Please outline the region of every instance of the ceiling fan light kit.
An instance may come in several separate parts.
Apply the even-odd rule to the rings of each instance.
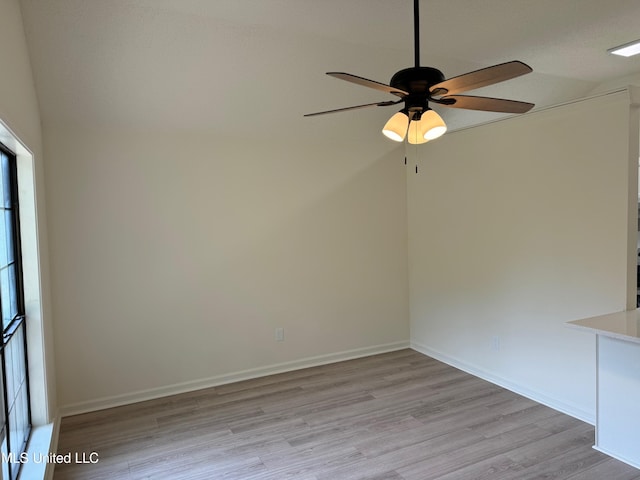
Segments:
[[[397,142],[401,142],[404,140],[409,124],[409,119],[406,113],[402,111],[399,111],[390,118],[382,129],[382,133],[387,137],[392,140]]]
[[[414,120],[410,122],[408,131],[407,140],[411,144],[418,145],[428,142],[424,135],[427,128],[426,123],[421,120]]]
[[[423,113],[419,114],[415,114],[411,120],[405,110],[401,110],[392,116],[382,129],[382,133],[390,139],[397,142],[403,142],[406,136],[409,144],[421,144],[439,137],[443,135],[447,129],[445,122],[439,114],[432,109],[428,109]]]
[[[422,122],[427,122],[428,129],[423,133],[426,140],[433,140],[438,138],[444,134],[447,130],[447,126],[441,116],[436,112],[430,109],[426,112],[422,114]]]
[[[388,85],[344,72],[326,72],[330,76],[391,94],[400,98],[395,101],[385,101],[307,114],[304,116],[312,116],[340,112],[374,106],[389,106],[404,102],[404,108],[392,116],[381,131],[389,139],[400,142],[406,138],[410,144],[421,144],[439,137],[445,133],[448,128],[440,115],[429,107],[429,102],[447,107],[506,113],[525,113],[535,106],[531,103],[497,98],[459,95],[461,93],[508,80],[532,72],[531,67],[519,61],[506,62],[448,79],[436,68],[419,66],[419,0],[414,0],[414,40],[415,66],[401,70],[393,75]]]

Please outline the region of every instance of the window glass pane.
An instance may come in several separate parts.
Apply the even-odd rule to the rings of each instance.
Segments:
[[[9,288],[9,297],[4,299],[3,303],[9,303],[9,314],[12,320],[18,315],[18,300],[17,296],[16,275],[16,267],[15,262],[7,267],[8,268]]]
[[[8,452],[7,437],[6,432],[5,430],[1,446],[1,451],[5,458],[8,458]],[[10,463],[8,462],[1,462],[2,464],[2,479],[10,479],[9,468]]]
[[[17,315],[18,313],[18,299],[16,285],[16,264],[12,264],[0,269],[0,301],[2,308],[3,329],[6,328]]]
[[[14,402],[13,408],[9,412],[9,422],[10,440],[11,442],[10,447],[16,458],[18,458],[22,450],[24,440],[23,437],[23,429],[19,426],[22,423],[20,418],[21,414],[20,402]]]
[[[5,359],[6,390],[8,405],[8,429],[11,452],[17,459],[25,446],[29,430],[28,398],[26,376],[26,367],[24,339],[24,332],[25,324],[22,323],[4,347]],[[16,471],[11,473],[15,475]]]
[[[4,221],[0,226],[0,267],[4,266],[8,263],[7,256],[8,247],[7,243],[11,244],[11,240],[7,238],[7,234],[5,230]],[[0,213],[4,211],[0,209]],[[1,214],[4,216],[4,213]]]
[[[15,445],[17,442],[15,441],[17,432],[17,421],[15,405],[8,411],[9,417],[9,433],[11,442],[10,446],[11,450],[15,450]]]
[[[4,210],[4,231],[6,255],[6,263],[14,262],[14,251],[15,253],[13,237],[14,239],[13,230],[13,210]]]
[[[8,171],[5,167],[8,162],[8,156],[4,152],[0,151],[0,206],[5,206],[5,193],[4,195],[5,187],[4,176],[7,175]]]
[[[24,339],[24,323],[14,334],[9,343],[12,351],[12,355],[13,373],[16,390],[26,381],[26,373]]]
[[[5,267],[0,270],[0,302],[2,305],[2,315],[3,329],[6,329],[11,322],[13,318],[11,314],[10,288],[9,279],[9,267]]]
[[[16,386],[14,380],[15,376],[13,374],[13,352],[11,346],[11,342],[5,346],[5,352],[4,356],[6,377],[6,382],[5,386],[6,390],[6,401],[7,408],[10,412],[14,400],[16,391]]]
[[[2,428],[3,435],[7,431],[4,429],[5,421],[5,410],[4,395],[0,395],[0,422],[1,420],[0,428]],[[0,375],[0,388],[1,386],[0,392],[4,392],[4,385],[2,375]],[[3,362],[4,360],[4,353],[1,358]]]
[[[26,441],[26,435],[28,431],[29,427],[28,420],[28,392],[26,384],[23,383],[22,387],[21,387],[17,401],[19,404],[19,409],[20,413],[19,420],[20,424],[19,426],[22,433],[23,441]]]
[[[2,167],[2,199],[2,205],[6,207],[11,207],[12,202],[11,201],[10,171],[9,157],[6,154],[2,154],[2,161],[1,159]]]

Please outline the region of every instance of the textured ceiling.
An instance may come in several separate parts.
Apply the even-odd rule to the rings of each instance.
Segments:
[[[303,119],[304,113],[391,99],[388,95],[325,76],[325,71],[344,71],[386,83],[396,70],[413,65],[413,30],[412,1],[406,0],[20,0],[44,126],[59,124],[82,127],[204,132],[248,138],[281,135],[284,130],[299,137],[321,136],[334,141],[346,137],[362,141],[376,134],[396,107],[381,107]],[[640,57],[628,59],[608,55],[606,49],[640,38],[640,2],[636,0],[422,0],[421,5],[421,64],[438,68],[448,77],[517,58],[533,67],[532,74],[471,93],[535,102],[539,107],[583,97],[605,82],[640,72]],[[452,130],[498,118],[498,114],[439,108]]]

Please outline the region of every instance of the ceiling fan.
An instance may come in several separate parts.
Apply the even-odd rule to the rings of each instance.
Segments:
[[[372,103],[313,113],[304,115],[306,117],[346,111],[374,106],[388,106],[404,103],[404,107],[390,118],[383,128],[382,133],[390,139],[400,142],[408,135],[409,143],[420,144],[439,137],[446,132],[447,127],[440,115],[429,107],[429,101],[447,107],[517,114],[528,112],[535,105],[531,103],[497,98],[462,95],[460,93],[508,80],[532,72],[531,67],[519,61],[511,61],[446,79],[441,71],[435,68],[420,66],[419,23],[419,0],[414,0],[414,39],[415,67],[403,69],[393,75],[388,85],[344,72],[327,72],[327,75],[395,95],[400,99]]]

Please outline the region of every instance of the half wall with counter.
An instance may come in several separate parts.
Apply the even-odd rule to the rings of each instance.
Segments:
[[[635,309],[570,322],[566,325],[596,334],[596,443],[594,448],[640,469],[640,311]]]

